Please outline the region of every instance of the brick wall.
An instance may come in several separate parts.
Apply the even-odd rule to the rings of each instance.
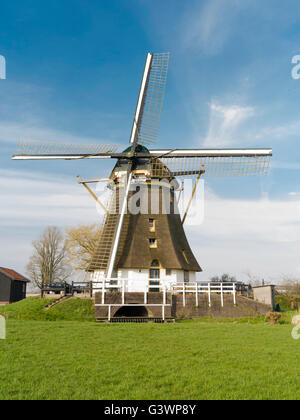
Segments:
[[[233,296],[224,296],[224,307],[221,306],[221,297],[218,295],[211,295],[211,307],[209,307],[208,299],[208,295],[201,294],[199,297],[199,307],[196,307],[196,303],[195,296],[191,295],[186,295],[186,307],[183,306],[183,299],[181,295],[175,296],[175,310],[176,318],[199,318],[203,317],[220,318],[241,318],[248,317],[253,318],[262,315],[264,315],[271,310],[271,306],[263,304],[241,296],[237,296],[237,303],[235,307],[233,301]]]

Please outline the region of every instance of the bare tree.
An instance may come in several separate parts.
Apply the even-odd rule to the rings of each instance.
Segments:
[[[213,282],[232,283],[236,283],[237,280],[236,279],[234,276],[229,276],[231,275],[225,273],[220,276],[215,276],[210,279],[212,283]]]
[[[251,273],[252,272],[248,270],[243,273],[248,277],[248,281],[251,286],[253,287],[257,286],[261,286],[263,283],[263,279],[260,277],[256,275]]]
[[[55,282],[61,282],[66,280],[70,274],[70,271],[67,266],[66,261],[66,250],[62,233],[57,227],[47,227],[38,240],[33,241],[33,245],[34,251],[26,268],[26,272],[36,286],[40,288],[42,287],[42,283],[47,284]]]
[[[91,262],[91,260],[95,253],[98,245],[101,232],[99,224],[93,224],[91,225],[83,225],[76,227],[70,228],[66,230],[66,246],[68,261],[71,266],[76,270],[86,270]]]
[[[300,295],[300,282],[299,278],[296,278],[292,276],[287,275],[283,275],[282,278],[280,285],[283,287],[285,287],[287,294]]]

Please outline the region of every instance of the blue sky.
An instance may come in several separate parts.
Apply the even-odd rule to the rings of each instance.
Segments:
[[[158,147],[272,147],[274,151],[273,168],[269,176],[264,178],[206,180],[206,213],[204,223],[196,229],[186,228],[193,248],[204,270],[203,277],[226,271],[244,278],[249,274],[277,282],[283,275],[300,276],[299,250],[300,242],[299,134],[300,82],[291,77],[292,57],[300,53],[300,5],[299,1],[213,0],[208,1],[156,0],[53,0],[43,3],[37,0],[14,0],[0,4],[0,52],[7,60],[7,80],[0,80],[0,241],[1,255],[0,264],[23,271],[31,251],[31,242],[46,225],[57,225],[62,228],[88,220],[95,221],[98,217],[94,204],[76,182],[76,174],[89,177],[106,175],[111,166],[108,162],[12,162],[10,157],[19,138],[59,142],[94,143],[120,143],[125,147],[128,143],[145,56],[149,52],[171,52],[170,69]]]

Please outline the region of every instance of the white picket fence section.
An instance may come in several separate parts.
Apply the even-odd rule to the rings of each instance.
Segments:
[[[139,304],[133,305],[134,304],[125,305],[125,295],[130,289],[131,282],[133,281],[132,279],[122,278],[113,278],[105,279],[101,279],[97,282],[93,282],[93,292],[100,291],[102,292],[102,305],[106,304],[105,303],[105,293],[112,291],[116,291],[121,292],[122,296],[122,306],[144,306]],[[168,291],[166,286],[158,285],[150,285],[149,281],[144,283],[143,287],[144,299],[144,304],[147,305],[147,297],[148,293],[154,290],[158,292],[163,292],[163,305],[170,306],[166,304],[167,296],[167,291]],[[157,306],[154,304],[150,306]],[[158,306],[162,305],[157,305]]]
[[[212,294],[216,294],[220,295],[221,301],[221,306],[224,307],[224,295],[229,294],[233,295],[233,301],[236,306],[236,283],[218,283],[220,284],[213,283],[209,283],[205,284],[196,282],[192,283],[176,283],[172,285],[172,293],[177,294],[183,294],[183,306],[186,306],[186,296],[189,294],[195,294],[196,306],[199,306],[199,294],[208,294],[208,299],[209,307],[211,307],[211,298]]]
[[[235,283],[206,283],[206,284],[195,282],[166,284],[162,280],[162,284],[156,285],[151,285],[149,281],[154,281],[157,279],[148,279],[148,281],[143,283],[144,303],[147,306],[147,296],[149,292],[157,291],[163,293],[163,305],[167,306],[167,293],[170,293],[174,295],[182,295],[183,299],[183,306],[186,306],[186,299],[187,295],[194,295],[195,297],[196,306],[199,306],[199,294],[207,294],[209,306],[211,307],[212,299],[212,295],[215,294],[220,295],[221,302],[221,306],[224,307],[224,297],[227,293],[233,295],[233,302],[236,306],[236,296],[237,292]],[[130,285],[133,279],[119,278],[102,278],[97,281],[92,283],[93,287],[93,292],[102,291],[102,305],[105,305],[105,296],[107,292],[116,291],[121,292],[122,296],[122,306],[143,306],[141,305],[125,305],[125,295],[130,289]]]

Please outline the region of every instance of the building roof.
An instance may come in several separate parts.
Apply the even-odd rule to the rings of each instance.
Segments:
[[[15,271],[14,270],[2,267],[0,267],[0,272],[8,276],[11,280],[15,280],[27,282],[29,282],[31,281]]]

